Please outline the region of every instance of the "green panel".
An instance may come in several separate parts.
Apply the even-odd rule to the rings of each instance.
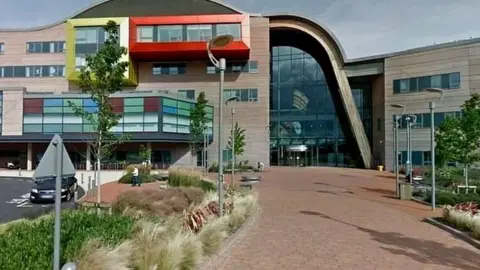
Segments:
[[[62,131],[62,124],[44,124],[43,127],[43,133],[61,133]]]
[[[142,98],[125,98],[124,101],[124,106],[143,106],[144,104],[144,99]]]
[[[186,102],[178,101],[178,108],[184,109],[186,110],[190,110],[191,108],[191,103]]]
[[[64,113],[75,113],[74,109],[71,107],[64,107],[63,110]]]
[[[175,100],[170,99],[166,98],[163,98],[163,106],[177,107],[177,101]]]
[[[23,128],[23,132],[26,133],[42,133],[42,125],[34,124],[24,124]]]
[[[177,131],[177,125],[167,124],[163,124],[162,130],[163,132],[167,132],[176,133]]]
[[[178,109],[178,112],[177,112],[179,115],[190,116],[190,111],[181,109]]]
[[[124,110],[125,113],[136,112],[140,112],[140,113],[144,111],[144,107],[142,106],[136,106],[126,107],[125,105]]]
[[[44,113],[63,113],[63,107],[44,107]]]
[[[207,119],[213,119],[213,114],[209,113],[207,113],[206,116]]]
[[[64,99],[63,102],[63,106],[65,107],[69,107],[69,101],[75,105],[80,107],[83,106],[83,100],[81,99]]]
[[[64,124],[63,127],[63,132],[66,133],[81,133],[82,131],[82,124]]]
[[[206,107],[205,108],[206,112],[208,113],[212,113],[213,115],[213,107],[208,107],[210,106]]]
[[[86,133],[90,132],[93,132],[93,125],[83,125],[83,132],[88,132]]]

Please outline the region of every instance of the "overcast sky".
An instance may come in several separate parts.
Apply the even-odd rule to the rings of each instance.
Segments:
[[[244,10],[256,13],[293,13],[302,15],[321,23],[330,29],[337,36],[345,50],[348,58],[354,58],[402,50],[411,48],[473,37],[480,37],[480,28],[477,20],[480,7],[480,0],[294,0],[226,0],[224,1]],[[99,0],[0,0],[0,28],[8,28],[38,26],[52,23],[71,15],[79,10],[99,1]]]

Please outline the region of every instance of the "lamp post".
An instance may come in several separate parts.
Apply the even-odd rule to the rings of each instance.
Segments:
[[[431,200],[432,211],[434,211],[436,207],[436,189],[435,158],[435,130],[434,119],[435,101],[430,101],[429,104],[431,122],[430,131],[430,137],[431,143],[430,141],[431,155],[431,167],[432,171],[431,175],[432,179],[432,195]],[[440,94],[440,98],[439,103],[442,101],[444,92],[442,89],[438,88],[429,88],[425,90],[432,93]]]
[[[222,126],[223,110],[222,106],[223,102],[223,93],[224,75],[226,67],[226,62],[225,58],[221,58],[217,60],[212,53],[212,49],[224,47],[231,43],[233,40],[233,35],[220,35],[210,39],[207,43],[207,50],[209,58],[211,62],[214,66],[220,70],[219,92],[219,96],[218,129],[218,158],[219,162],[218,171],[218,195],[220,216],[223,216],[224,212],[223,211],[223,162],[222,139],[222,134],[223,130]]]
[[[412,154],[412,146],[411,135],[412,131],[411,131],[413,126],[416,122],[417,117],[415,115],[407,114],[405,119],[407,123],[407,159],[409,182],[411,184],[413,184],[413,178],[412,171],[413,173]]]
[[[398,108],[402,109],[402,113],[400,116],[397,114],[394,115],[394,153],[395,157],[394,158],[395,162],[394,169],[395,167],[396,183],[396,187],[395,187],[397,199],[399,196],[399,189],[398,184],[399,186],[399,175],[398,162],[399,164],[398,155],[398,137],[399,121],[403,116],[405,112],[405,106],[401,104],[393,104],[390,106],[394,108]]]

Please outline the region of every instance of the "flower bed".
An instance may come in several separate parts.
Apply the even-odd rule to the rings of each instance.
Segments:
[[[459,230],[470,232],[473,237],[480,240],[480,205],[473,202],[468,203],[461,203],[454,206],[445,206],[443,213],[443,218],[446,223],[451,226]]]

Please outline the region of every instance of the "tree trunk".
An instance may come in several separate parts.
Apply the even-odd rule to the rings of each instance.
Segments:
[[[100,206],[99,208],[101,201],[101,159],[102,139],[102,135],[100,132],[98,140],[97,159],[97,203],[98,208],[97,212],[100,213]]]
[[[468,179],[468,164],[466,164],[465,167],[465,192],[468,193],[469,186]]]

